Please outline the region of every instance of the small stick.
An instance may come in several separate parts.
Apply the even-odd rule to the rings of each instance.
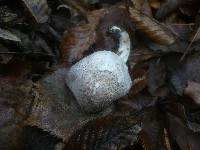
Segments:
[[[179,62],[182,62],[187,54],[188,54],[189,50],[191,47],[193,43],[200,31],[200,27],[199,27],[196,33],[195,34],[195,35],[190,43],[184,53]]]

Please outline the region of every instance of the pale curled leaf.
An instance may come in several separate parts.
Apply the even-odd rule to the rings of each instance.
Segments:
[[[15,42],[21,42],[21,39],[19,37],[7,30],[0,28],[0,39],[5,40],[7,40]]]
[[[154,19],[149,17],[144,14],[143,14],[139,11],[133,8],[129,7],[130,16],[132,20],[135,24],[137,29],[141,32],[143,33],[149,38],[153,41],[158,44],[165,45],[169,45],[173,44],[176,40],[176,38],[173,34],[171,30],[170,30],[166,27],[164,25],[160,24],[155,20]]]
[[[96,26],[97,26],[99,22],[101,17],[104,16],[105,11],[102,9],[100,10],[95,11],[91,12],[88,16],[88,19],[89,23],[77,26],[72,29],[71,30],[70,32],[65,34],[62,41],[61,40],[61,45],[62,61],[65,62],[70,63],[75,62],[83,57],[84,52],[88,50],[91,45],[95,42],[96,38]]]

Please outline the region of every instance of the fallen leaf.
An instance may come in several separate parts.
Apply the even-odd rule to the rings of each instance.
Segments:
[[[85,24],[79,25],[71,29],[70,32],[65,33],[60,45],[62,58],[62,62],[69,63],[73,63],[77,61],[83,57],[84,55],[84,51],[85,53],[94,42],[95,42],[96,38],[96,28],[102,16],[104,16],[105,12],[105,10],[101,9],[102,10],[97,10],[92,12],[88,15],[88,19],[89,23]]]
[[[159,0],[149,0],[150,6],[155,9],[158,9],[160,6],[161,1]]]
[[[172,91],[180,95],[182,95],[184,90],[186,86],[188,81],[200,82],[200,77],[199,75],[200,71],[199,67],[200,61],[198,52],[187,56],[187,57],[183,62],[179,63],[180,56],[174,55],[167,56],[165,62],[166,60],[165,64],[166,64],[168,69],[167,69],[170,73],[169,80],[175,89],[175,90]]]
[[[137,10],[133,8],[129,7],[129,10],[131,19],[136,26],[136,30],[137,28],[140,32],[144,33],[147,37],[153,41],[158,44],[165,45],[169,45],[173,44],[176,40],[176,38],[172,32],[169,29],[152,18],[149,17]]]
[[[22,135],[21,134],[24,124],[23,125],[24,120],[28,117],[31,107],[31,104],[34,99],[34,90],[35,86],[31,81],[27,80],[18,80],[15,78],[1,77],[0,80],[0,111],[1,115],[0,116],[1,120],[0,127],[0,149],[4,149],[7,150],[12,149],[16,149],[15,146],[17,146],[20,139],[18,138]]]
[[[149,60],[153,58],[159,57],[160,56],[159,53],[157,53],[148,49],[148,48],[142,46],[140,47],[139,47],[130,52],[129,61],[129,63],[135,65],[133,64],[138,64]]]
[[[28,11],[30,14],[34,19],[37,23],[44,23],[48,20],[49,14],[48,16],[49,10],[47,0],[39,0],[41,1],[35,0],[31,0],[33,1],[27,0],[21,0],[25,7]]]
[[[187,150],[189,149],[194,150],[198,150],[200,146],[199,144],[200,136],[197,134],[196,134],[187,128],[185,125],[179,118],[168,113],[167,115],[169,123],[169,130],[168,130],[171,140],[171,141],[175,141],[178,145],[181,150]],[[171,144],[173,144],[172,142]]]
[[[66,143],[76,131],[85,125],[89,121],[106,114],[110,113],[110,109],[108,111],[96,114],[88,114],[81,110],[79,105],[75,98],[71,92],[67,87],[65,83],[65,78],[67,70],[66,68],[62,69],[59,69],[50,75],[40,81],[40,86],[42,87],[38,92],[38,97],[33,102],[31,111],[29,116],[26,120],[26,125],[33,126],[40,128],[61,139]]]
[[[163,1],[165,2],[161,3],[160,7],[156,13],[155,17],[157,18],[155,19],[161,19],[165,17],[169,14],[176,10],[180,4],[182,2],[178,0],[166,0],[168,1]]]
[[[75,133],[66,145],[65,150],[71,149],[75,150],[94,149],[110,149],[114,147],[118,149],[122,149],[129,145],[133,145],[136,141],[138,137],[138,133],[139,133],[141,129],[139,125],[137,125],[137,119],[138,118],[129,116],[129,117],[113,115],[110,115],[103,117],[93,120],[89,122],[82,128]]]
[[[147,77],[148,83],[149,91],[152,95],[164,97],[168,95],[165,94],[169,94],[168,93],[167,89],[163,88],[166,86],[166,69],[164,63],[161,62],[157,63],[159,62],[154,62],[150,64]],[[163,90],[165,91],[162,91]]]
[[[195,10],[196,8],[194,7],[199,5],[198,1],[199,2],[198,0],[166,0],[168,1],[164,1],[161,5],[157,12],[156,13],[156,17],[157,19],[161,19],[165,17],[171,13],[179,9],[176,9],[183,6],[186,6],[187,9],[186,8],[187,12],[186,13],[190,14],[190,11],[187,10],[190,4],[190,6],[193,5],[190,9],[191,9],[191,11]],[[182,12],[184,12],[184,9],[182,9]]]
[[[200,105],[200,83],[189,81],[188,80],[186,88],[184,90],[184,94],[190,97],[190,99],[191,97],[193,101],[198,105]]]
[[[165,150],[167,149],[164,136],[164,125],[161,118],[163,116],[158,114],[160,113],[155,109],[150,110],[152,111],[148,111],[144,113],[142,120],[142,130],[140,134],[140,139],[142,142],[145,148],[145,149],[150,150],[162,149]]]
[[[152,17],[153,16],[152,13],[149,3],[149,1],[147,0],[132,0],[132,1],[134,8],[135,8],[145,14]]]

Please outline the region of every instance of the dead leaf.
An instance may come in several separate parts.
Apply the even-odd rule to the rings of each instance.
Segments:
[[[174,140],[181,150],[198,150],[200,146],[199,144],[200,136],[197,134],[196,134],[187,128],[185,125],[179,118],[168,113],[167,115],[169,120],[169,129],[168,131],[172,142],[173,140]],[[170,143],[172,144],[174,143]]]
[[[92,12],[88,15],[88,19],[89,23],[85,24],[79,25],[71,29],[70,32],[65,33],[65,34],[62,41],[61,42],[60,49],[61,47],[62,62],[69,63],[73,63],[77,61],[83,57],[84,56],[84,52],[86,52],[89,48],[95,41],[96,37],[96,28],[102,16],[104,16],[105,12],[105,10],[101,9],[102,10],[97,10]]]
[[[150,64],[147,77],[148,81],[149,91],[152,95],[164,97],[167,96],[168,92],[167,88],[163,88],[166,86],[166,71],[165,64],[161,62],[157,63],[159,62],[154,62]]]
[[[150,150],[156,150],[158,149],[167,150],[167,149],[164,136],[164,125],[161,118],[163,116],[158,114],[160,113],[155,109],[152,109],[152,110],[145,113],[144,114],[142,120],[142,130],[140,135],[140,139],[142,142],[145,148],[145,149]]]
[[[131,65],[135,66],[133,65],[138,64],[149,60],[153,58],[159,57],[160,56],[159,53],[157,53],[153,51],[152,51],[147,48],[143,46],[141,46],[137,48],[130,52],[129,61],[130,65]]]
[[[71,149],[75,150],[96,149],[112,149],[112,147],[114,147],[118,149],[122,149],[129,145],[133,145],[134,142],[136,142],[139,133],[141,129],[139,125],[135,124],[137,123],[137,119],[138,118],[129,116],[129,117],[113,115],[107,115],[109,116],[102,117],[91,121],[87,123],[84,127],[77,131],[67,144],[65,148],[66,150]]]
[[[151,17],[153,16],[152,13],[149,3],[149,1],[147,0],[132,0],[132,2],[134,6],[134,8],[135,8],[145,14]]]
[[[167,0],[163,2],[160,7],[156,13],[156,17],[157,19],[161,19],[165,17],[171,13],[179,9],[177,9],[177,8],[185,6],[186,8],[185,10],[186,14],[191,14],[189,13],[193,12],[196,8],[194,7],[199,5],[198,1],[199,2],[198,0]],[[184,12],[184,9],[182,9],[182,12]],[[199,9],[197,7],[197,10],[196,11]],[[192,8],[191,6],[192,4]]]
[[[198,105],[200,105],[200,83],[189,81],[188,82],[186,88],[184,90],[184,94],[190,97],[190,99],[191,97],[193,101]]]
[[[0,50],[1,48],[0,57],[0,63],[5,64],[7,64],[13,57],[13,55],[7,54],[5,54],[9,51],[8,50],[4,45],[0,44]],[[2,53],[2,54],[1,55],[1,53]]]
[[[42,0],[38,1],[36,0],[31,1],[27,0],[21,0],[25,7],[28,11],[30,14],[34,19],[37,23],[44,23],[48,20],[49,14],[48,16],[49,10],[47,0]]]
[[[146,78],[146,74],[145,70],[136,68],[133,68],[131,71],[131,75],[134,80],[133,81],[134,84],[133,85],[130,90],[128,95],[130,98],[137,94],[147,87],[148,85],[147,79]]]
[[[174,90],[172,91],[177,93],[177,94],[182,95],[184,90],[186,86],[188,81],[200,82],[200,75],[199,77],[200,69],[199,67],[200,61],[198,52],[188,56],[184,61],[180,63],[179,60],[181,58],[176,56],[178,55],[171,55],[166,57],[166,63],[168,70],[169,73],[170,71],[170,75],[169,79],[171,83],[175,89],[175,91]]]
[[[149,0],[150,6],[155,9],[158,9],[160,6],[161,1],[159,0]]]
[[[0,109],[1,113],[0,118],[1,118],[0,129],[0,149],[6,149],[4,150],[11,149],[15,149],[14,147],[19,144],[19,137],[21,136],[21,132],[24,124],[23,125],[24,120],[28,117],[31,107],[31,104],[34,99],[35,94],[34,91],[35,86],[31,81],[27,80],[18,80],[15,78],[2,78],[1,76],[0,81]]]
[[[161,19],[165,17],[169,14],[176,10],[180,4],[182,2],[178,0],[166,0],[168,1],[163,1],[165,2],[161,3],[161,5],[157,12],[156,13],[156,19]]]
[[[65,78],[67,70],[66,68],[63,69],[59,69],[39,82],[42,84],[39,86],[44,87],[37,91],[39,96],[34,100],[30,114],[26,121],[26,125],[33,126],[35,126],[49,132],[51,134],[60,138],[65,142],[67,142],[74,133],[83,126],[89,121],[96,118],[106,114],[110,112],[110,108],[108,112],[104,112],[96,114],[87,114],[81,110],[78,103],[75,98],[71,92],[67,87],[65,83]]]
[[[70,1],[72,0],[64,0],[63,2],[76,10],[84,17],[85,17],[86,20],[87,18],[87,10],[84,8],[83,3],[82,4],[80,0]]]
[[[176,40],[176,38],[172,32],[167,28],[163,25],[159,23],[155,20],[154,19],[147,16],[143,14],[139,11],[133,8],[129,7],[130,16],[133,22],[134,24],[135,22],[136,27],[140,32],[144,33],[147,37],[153,41],[158,44],[165,45],[169,45],[173,44]]]

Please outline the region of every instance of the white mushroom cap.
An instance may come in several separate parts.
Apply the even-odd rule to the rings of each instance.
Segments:
[[[71,67],[67,75],[66,80],[67,84],[73,93],[81,107],[88,112],[96,112],[101,110],[111,104],[115,100],[127,94],[131,88],[132,82],[126,65],[117,54],[109,51],[100,51],[92,54],[84,58],[77,63]]]
[[[128,33],[125,31],[121,31],[120,27],[113,26],[110,30],[111,32],[119,34],[120,38],[119,39],[119,48],[117,53],[109,51],[99,51],[92,54],[84,58],[71,67],[67,73],[66,82],[68,86],[71,90],[76,98],[82,109],[88,112],[97,112],[102,110],[108,106],[114,101],[128,93],[131,87],[132,83],[126,64],[130,51],[130,39]]]

